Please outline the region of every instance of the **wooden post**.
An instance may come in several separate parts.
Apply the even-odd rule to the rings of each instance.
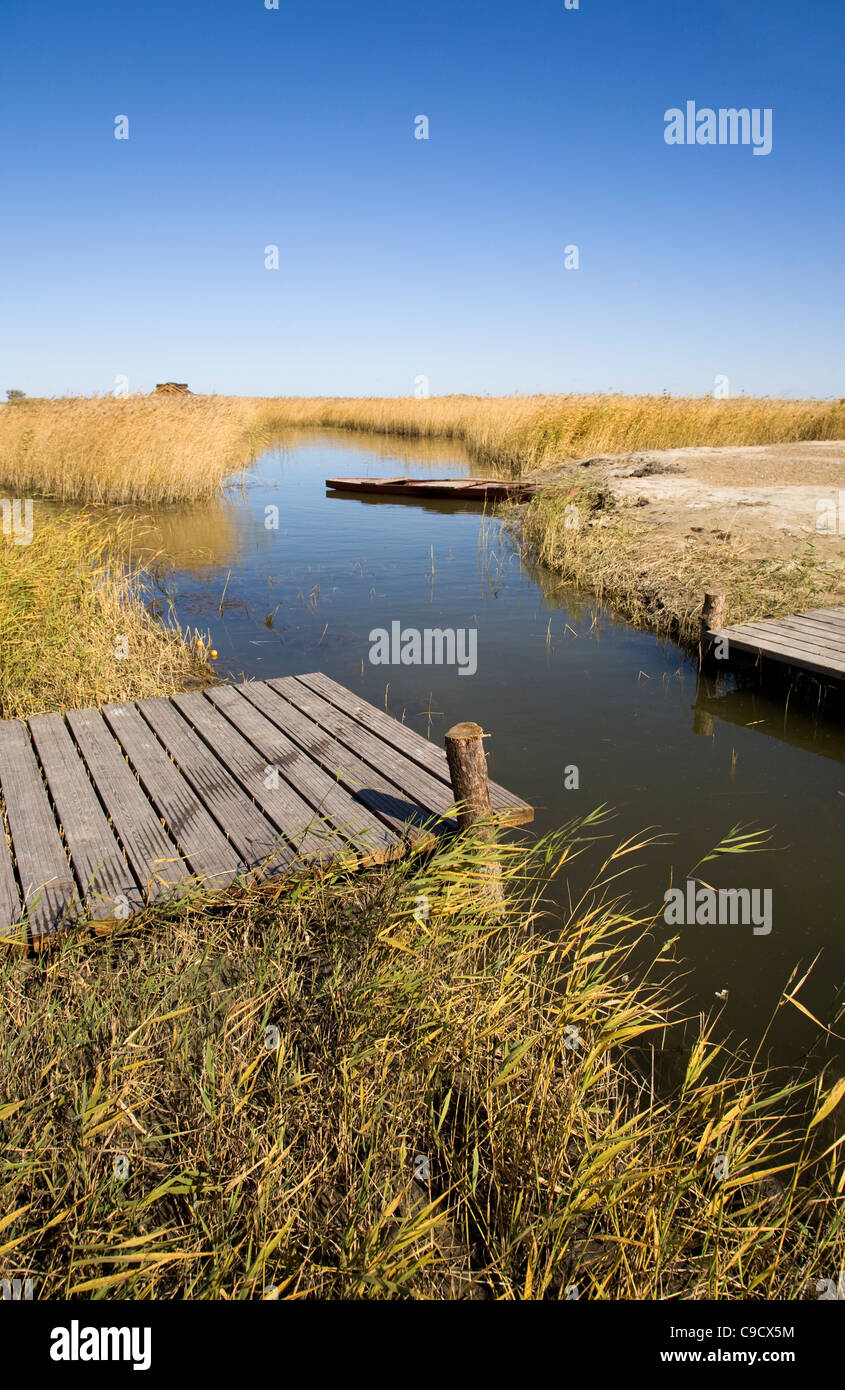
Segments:
[[[464,830],[490,813],[489,785],[486,759],[483,747],[484,732],[477,723],[466,722],[454,725],[445,735],[446,752],[455,800],[459,803],[458,828]]]
[[[458,828],[460,832],[467,832],[481,820],[489,818],[491,810],[487,764],[483,746],[484,732],[477,723],[465,722],[454,726],[445,734],[445,746],[454,796],[459,805]],[[489,876],[488,907],[496,916],[504,916],[504,896],[501,881],[501,865],[494,863],[484,866],[484,872]],[[492,826],[486,825],[475,832],[487,839],[492,837]]]
[[[700,628],[702,640],[710,632],[723,627],[726,608],[726,595],[722,593],[705,593],[703,605],[700,617]]]

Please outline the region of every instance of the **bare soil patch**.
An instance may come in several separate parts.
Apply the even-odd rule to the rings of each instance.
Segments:
[[[588,470],[590,478],[608,484],[619,505],[642,508],[642,520],[673,536],[733,538],[741,541],[749,556],[778,558],[793,553],[796,542],[817,537],[821,558],[845,557],[845,490],[845,445],[844,441],[778,443],[758,446],[691,447],[606,455],[580,459],[536,476],[543,484],[570,478],[581,469]],[[836,506],[838,529],[832,534],[818,531],[819,505]]]

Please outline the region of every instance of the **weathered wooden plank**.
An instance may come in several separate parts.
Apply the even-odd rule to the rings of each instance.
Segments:
[[[257,749],[267,765],[277,769],[279,775],[307,801],[319,817],[324,819],[349,841],[361,863],[384,862],[405,852],[405,847],[388,827],[362,803],[352,798],[334,775],[330,775],[287,736],[287,732],[262,714],[257,706],[244,698],[243,688],[220,686],[206,691],[206,696]]]
[[[38,764],[24,724],[16,719],[0,722],[0,780],[5,798],[10,834],[23,894],[24,907],[34,939],[48,934],[80,915],[82,909],[72,871],[60,837]]]
[[[386,779],[384,791],[375,788],[374,808],[392,815],[417,824],[428,824],[433,816],[446,817],[454,806],[454,796],[450,788],[291,676],[264,683],[258,688],[244,687],[247,697],[261,703],[269,717],[284,726],[289,726],[314,756],[320,756],[324,748],[341,768],[348,769],[351,787],[357,781],[356,795],[372,787],[375,778]],[[456,822],[452,816],[450,823],[456,829]]]
[[[733,631],[725,630],[725,634],[732,645],[736,646],[744,642],[764,651],[780,651],[784,653],[792,652],[797,655],[805,655],[817,660],[828,659],[835,666],[840,659],[837,655],[804,640],[792,638],[783,633],[776,634],[766,630],[761,631],[748,624]]]
[[[794,644],[812,646],[820,641],[826,644],[829,639],[822,637],[810,626],[791,629],[784,620],[756,620],[718,630],[717,636],[730,635],[737,636],[750,633],[776,641],[783,639]]]
[[[448,815],[454,801],[444,752],[323,676],[311,676],[128,703],[32,717],[29,729],[19,721],[0,721],[0,790],[5,802],[11,848],[0,820],[0,931],[25,918],[37,942],[83,911],[79,885],[90,917],[114,918],[119,899],[136,911],[146,902],[181,892],[193,877],[217,888],[230,884],[240,868],[261,874],[291,872],[314,862],[356,865],[400,856],[411,840],[427,844],[456,823]],[[493,784],[501,819],[518,823],[531,817],[531,807]]]
[[[94,708],[67,712],[66,718],[108,815],[122,843],[138,883],[150,901],[156,901],[166,896],[191,876],[190,867],[168,836],[126,761],[120,748],[99,712]]]
[[[765,627],[761,625],[745,624],[734,629],[734,639],[752,638],[765,645],[789,647],[799,649],[815,656],[829,656],[834,663],[845,658],[845,647],[820,638],[816,634],[791,628],[784,624],[780,624],[776,627]]]
[[[815,617],[823,617],[838,625],[845,625],[845,607],[839,606],[810,610],[803,610],[800,616]]]
[[[436,747],[421,736],[321,673],[310,673],[296,678],[394,747],[405,754],[441,780],[451,786],[445,751]],[[491,807],[503,824],[521,824],[533,820],[533,807],[491,780],[490,785]]]
[[[108,919],[139,910],[143,905],[143,896],[109,825],[87,771],[61,715],[56,712],[30,717],[29,727],[84,896],[86,909],[95,919]]]
[[[13,861],[6,834],[5,826],[0,814],[0,932],[5,932],[20,920],[21,912],[21,902],[15,874]]]
[[[805,629],[812,629],[827,633],[841,641],[845,626],[845,620],[841,621],[825,615],[804,615],[796,612],[771,621],[778,623],[795,623]]]
[[[805,642],[814,649],[828,650],[836,657],[845,656],[845,629],[840,631],[799,618],[793,619],[780,619],[772,624],[773,635],[781,634],[785,639]]]
[[[785,654],[793,653],[818,662],[823,662],[833,669],[841,668],[845,672],[845,655],[829,652],[810,641],[787,633],[782,628],[775,631],[761,624],[747,623],[735,628],[731,636],[731,629],[722,629],[723,635],[728,635],[728,639],[736,645],[741,641],[746,641],[765,651],[779,651]]]
[[[841,642],[845,633],[845,623],[839,623],[834,619],[823,615],[819,616],[814,614],[805,615],[796,613],[784,615],[776,618],[760,619],[752,620],[757,623],[770,627],[774,630],[783,627],[794,627],[804,632],[808,635],[815,633],[829,637],[834,640]],[[735,626],[744,626],[743,623]]]
[[[274,825],[258,808],[225,764],[234,762],[236,756],[234,731],[230,732],[221,716],[217,715],[218,724],[210,734],[219,758],[171,702],[159,696],[137,702],[141,713],[176,761],[183,775],[239,853],[246,869],[259,869],[268,875],[287,872],[299,862],[296,852],[280,833],[281,828]],[[260,758],[255,750],[249,749],[256,770]],[[203,702],[210,712],[215,713],[208,702]]]
[[[723,629],[717,636],[726,635],[729,639],[731,648],[767,658],[819,674],[829,675],[841,680],[845,675],[845,666],[837,669],[824,660],[813,657],[804,646],[787,647],[782,644],[776,644],[768,637],[760,637],[752,633],[737,629],[734,633],[729,629]]]
[[[266,760],[200,692],[173,696],[173,702],[201,742],[219,753],[240,793],[244,793],[253,809],[279,837],[280,852],[295,854],[295,863],[301,867],[305,862],[328,862],[346,849],[346,842],[332,831],[308,803],[282,779],[274,787]]]
[[[142,787],[153,804],[172,838],[187,859],[194,873],[214,887],[224,888],[232,883],[241,867],[238,856],[134,705],[120,703],[103,706],[103,715],[131,761]]]
[[[821,668],[826,673],[839,677],[838,663],[845,655],[845,607],[832,607],[823,609],[808,610],[775,618],[758,619],[751,623],[737,624],[720,630],[710,636],[732,640],[739,650],[762,650],[764,645],[761,639],[765,633],[765,644],[772,652],[773,658],[788,663],[787,648],[796,656],[807,656],[806,651],[798,652],[796,648],[805,644],[811,650],[807,662],[796,660],[793,664],[818,672]],[[820,654],[829,650],[833,658],[832,663],[823,664]],[[773,651],[773,644],[782,648],[778,654]]]
[[[840,639],[845,640],[845,613],[839,615],[832,613],[816,612],[810,611],[789,616],[790,618],[804,622],[812,623],[817,626],[823,626],[827,631],[840,637]]]
[[[386,768],[375,769],[361,759],[360,750],[355,754],[329,734],[328,723],[322,725],[265,683],[252,682],[240,688],[245,697],[302,749],[304,753],[388,826],[396,842],[406,845],[409,840],[433,843],[432,821],[435,813],[406,787],[391,779]],[[451,804],[450,798],[441,791],[440,796],[446,810]],[[319,703],[318,698],[300,687],[299,691]],[[440,786],[430,779],[436,789]]]
[[[819,619],[820,623],[845,624],[845,607],[830,607],[830,609],[802,609],[797,613],[786,613],[786,617],[812,617],[812,619]]]
[[[801,653],[783,651],[770,648],[761,649],[751,643],[735,642],[734,646],[738,650],[779,663],[786,666],[808,671],[814,675],[841,681],[845,678],[845,673],[834,670],[822,662],[817,661]]]

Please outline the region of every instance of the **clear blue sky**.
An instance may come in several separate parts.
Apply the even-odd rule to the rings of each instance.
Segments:
[[[845,6],[841,0],[586,0],[570,11],[561,0],[408,0],[281,0],[275,12],[259,0],[4,0],[0,24],[0,123],[3,137],[0,385],[38,394],[108,391],[125,375],[131,390],[148,390],[160,379],[186,380],[195,390],[263,394],[412,394],[416,376],[427,375],[432,394],[596,390],[709,393],[717,376],[727,376],[731,393],[845,395],[845,85]],[[772,108],[773,150],[760,158],[747,146],[668,146],[663,113],[690,100],[700,107]],[[430,139],[414,139],[414,118],[429,117]],[[129,116],[129,140],[113,138],[117,115]],[[263,266],[268,244],[279,245],[279,270]],[[566,270],[564,247],[579,247],[580,268]]]

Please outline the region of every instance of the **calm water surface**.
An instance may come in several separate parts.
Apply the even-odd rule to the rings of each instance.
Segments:
[[[665,938],[680,932],[679,954],[687,964],[686,988],[697,1010],[720,1008],[715,991],[729,990],[722,1026],[738,1041],[760,1035],[794,966],[821,956],[801,1001],[826,1022],[833,1021],[842,990],[845,934],[841,901],[845,808],[845,741],[840,724],[766,697],[698,681],[695,665],[676,647],[630,627],[521,559],[502,526],[476,507],[327,496],[323,479],[332,475],[466,476],[473,470],[457,448],[336,434],[300,435],[263,456],[227,500],[159,514],[149,523],[147,542],[164,553],[160,583],[181,624],[211,629],[221,674],[258,678],[321,670],[442,745],[444,732],[457,720],[474,719],[488,729],[491,775],[535,805],[538,833],[604,803],[615,809],[605,845],[652,827],[667,843],[635,855],[627,886],[638,903],[660,902],[672,874],[679,881],[737,823],[771,828],[775,852],[723,859],[704,867],[704,878],[716,887],[772,888],[772,934],[755,937],[750,926],[666,927]],[[370,632],[399,620],[403,627],[477,629],[477,673],[461,676],[456,667],[370,665]],[[818,1035],[795,1008],[781,1007],[771,1036],[778,1059],[798,1059]],[[597,850],[574,864],[570,888],[577,895],[602,857]],[[578,767],[579,789],[565,789],[565,768]]]

